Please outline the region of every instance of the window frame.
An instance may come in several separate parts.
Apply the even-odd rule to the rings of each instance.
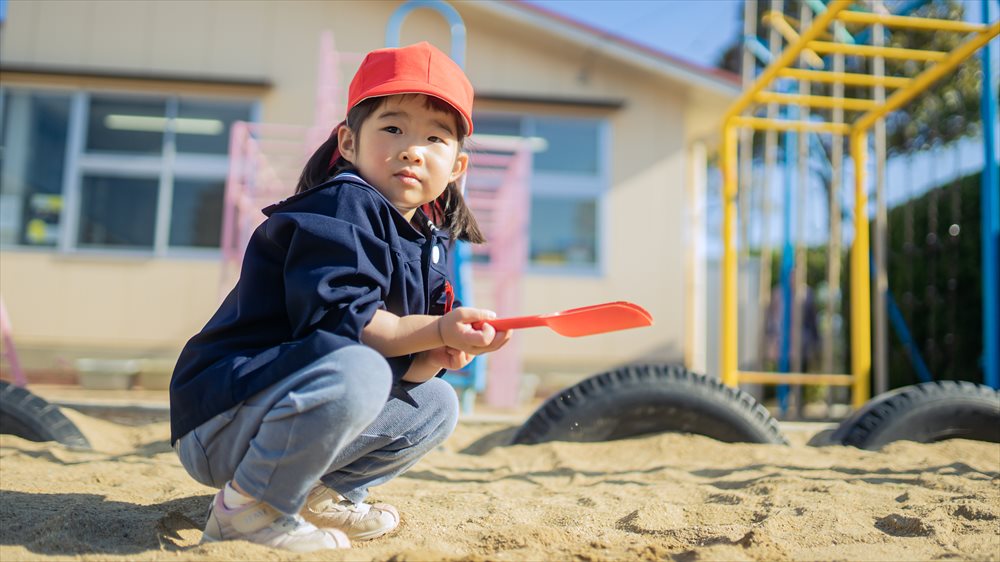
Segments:
[[[177,178],[195,180],[219,180],[225,185],[229,168],[229,154],[178,153],[176,149],[176,133],[173,127],[166,127],[161,152],[157,155],[132,155],[125,153],[87,152],[87,129],[92,96],[105,96],[127,99],[159,99],[165,102],[165,117],[169,123],[176,116],[182,100],[202,100],[220,103],[240,103],[248,105],[248,116],[251,122],[259,122],[261,111],[261,99],[171,92],[167,94],[137,91],[97,89],[91,90],[74,90],[28,85],[0,86],[0,120],[10,92],[44,93],[59,92],[68,94],[70,101],[61,195],[64,199],[59,220],[59,236],[55,246],[34,246],[15,243],[0,244],[0,250],[57,253],[61,255],[148,259],[154,258],[201,259],[220,259],[221,247],[173,246],[169,244],[174,183]],[[156,216],[152,249],[102,247],[79,247],[79,233],[83,178],[88,175],[156,179],[158,187]]]
[[[6,134],[4,121],[8,100],[8,92],[15,91],[31,94],[36,92],[51,96],[64,96],[69,103],[68,114],[72,114],[73,106],[73,96],[72,92],[56,88],[47,88],[19,87],[11,88],[0,84],[0,133]],[[14,243],[0,243],[0,249],[4,250],[53,252],[57,250],[57,245],[34,245],[21,244],[15,241]],[[60,188],[59,195],[64,196],[67,172],[64,161],[63,175],[59,182]],[[69,126],[67,122],[66,133],[67,137],[65,151],[69,154]],[[60,226],[62,223],[62,218],[65,206],[65,200],[60,213]],[[14,239],[20,239],[19,235]]]
[[[531,241],[529,225],[529,254],[526,265],[526,272],[531,275],[544,276],[605,277],[607,264],[608,212],[608,198],[611,187],[611,125],[609,116],[582,115],[559,112],[547,113],[534,111],[526,112],[495,110],[485,110],[477,114],[519,120],[521,134],[524,138],[535,136],[537,119],[559,119],[596,122],[597,128],[597,174],[539,171],[533,165],[529,189],[529,197],[561,198],[566,199],[594,199],[597,225],[595,235],[595,261],[591,264],[548,264],[534,263],[530,256]]]

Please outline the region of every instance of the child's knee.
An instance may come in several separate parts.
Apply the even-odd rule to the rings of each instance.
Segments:
[[[330,381],[340,387],[337,398],[330,401],[325,409],[333,416],[343,421],[357,422],[366,424],[373,420],[383,408],[388,399],[392,382],[392,374],[387,361],[376,351],[366,346],[359,345],[342,348],[333,354],[337,363],[335,373],[330,375],[337,378]]]
[[[377,401],[380,410],[388,398],[392,383],[392,373],[388,363],[384,357],[372,348],[361,345],[356,345],[343,348],[335,352],[349,391],[358,399],[365,401]]]
[[[297,376],[295,384],[287,389],[287,394],[266,414],[269,421],[291,416],[308,415],[315,417],[333,416],[345,422],[344,418],[374,417],[387,401],[391,385],[392,376],[386,359],[370,348],[361,345],[342,348],[330,353]]]
[[[422,407],[431,407],[434,412],[439,429],[448,435],[455,429],[459,416],[459,403],[455,389],[442,378],[434,378],[422,383],[430,398]]]

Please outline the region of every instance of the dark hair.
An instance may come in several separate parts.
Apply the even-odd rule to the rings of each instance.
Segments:
[[[423,210],[434,223],[448,231],[453,238],[473,243],[480,244],[486,241],[456,182],[450,182],[440,196],[435,200],[424,206]],[[295,192],[300,193],[318,185],[343,171],[356,171],[355,166],[341,156],[331,165],[331,160],[338,145],[337,128],[332,134],[314,153],[307,162],[301,173]],[[388,98],[384,96],[363,100],[349,110],[345,126],[357,135],[362,125]],[[450,104],[432,96],[425,96],[426,106],[430,109],[452,115],[458,127],[459,150],[463,149],[467,134],[464,119]]]

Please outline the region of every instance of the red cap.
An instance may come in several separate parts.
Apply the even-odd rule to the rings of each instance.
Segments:
[[[377,49],[369,53],[362,62],[349,87],[348,110],[367,98],[398,94],[413,93],[430,95],[448,103],[464,118],[468,135],[472,133],[473,87],[460,67],[448,56],[427,42],[421,42],[406,47]]]

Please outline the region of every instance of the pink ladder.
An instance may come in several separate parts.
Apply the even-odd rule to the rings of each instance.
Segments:
[[[23,388],[27,383],[25,374],[21,368],[13,341],[12,332],[12,328],[6,307],[2,297],[0,295],[0,333],[5,350],[0,355],[6,357],[13,375],[15,385]]]
[[[487,245],[473,247],[475,284],[485,283],[492,288],[492,308],[500,317],[517,316],[521,313],[522,283],[528,255],[528,225],[530,210],[529,180],[531,171],[531,152],[525,141],[478,138],[470,139],[471,162],[465,188],[465,197],[487,240]],[[520,337],[515,337],[504,348],[487,356],[487,379],[485,397],[487,404],[498,407],[516,407],[520,401],[520,385],[522,370]]]

